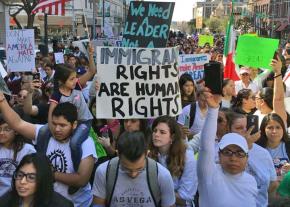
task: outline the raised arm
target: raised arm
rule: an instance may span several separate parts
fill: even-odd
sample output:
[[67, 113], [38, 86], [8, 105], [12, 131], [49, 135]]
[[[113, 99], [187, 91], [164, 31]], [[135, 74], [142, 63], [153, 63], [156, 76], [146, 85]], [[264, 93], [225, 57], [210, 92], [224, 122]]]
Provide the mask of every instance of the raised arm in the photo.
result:
[[28, 95], [27, 96], [24, 100], [23, 105], [23, 109], [24, 113], [29, 115], [34, 116], [38, 115], [38, 107], [32, 104], [32, 99], [33, 91], [35, 88], [35, 86], [40, 87], [41, 85], [41, 83], [37, 83], [29, 82], [23, 85], [23, 88], [27, 90], [28, 91]]
[[205, 94], [208, 106], [208, 112], [206, 118], [205, 123], [201, 132], [201, 140], [198, 160], [197, 165], [197, 171], [198, 179], [201, 180], [208, 179], [211, 174], [214, 173], [215, 167], [215, 140], [217, 128], [217, 120], [218, 114], [219, 104], [221, 100], [221, 96], [219, 95], [213, 95], [209, 92], [205, 92]]
[[35, 135], [36, 127], [35, 125], [25, 121], [21, 119], [17, 113], [10, 107], [3, 94], [4, 93], [0, 93], [0, 109], [4, 119], [9, 126], [10, 127], [17, 132], [25, 137], [29, 139], [35, 139]]
[[96, 66], [94, 60], [94, 49], [91, 42], [90, 44], [89, 42], [89, 68], [87, 72], [81, 76], [80, 75], [79, 81], [82, 87], [85, 86], [87, 81], [88, 81], [95, 75], [96, 71]]
[[271, 65], [273, 69], [274, 73], [274, 85], [273, 104], [273, 111], [279, 115], [283, 120], [286, 125], [287, 120], [287, 116], [285, 108], [284, 99], [284, 89], [281, 71], [282, 67], [282, 63], [279, 57], [280, 56], [277, 56], [277, 60], [275, 59], [273, 59]]

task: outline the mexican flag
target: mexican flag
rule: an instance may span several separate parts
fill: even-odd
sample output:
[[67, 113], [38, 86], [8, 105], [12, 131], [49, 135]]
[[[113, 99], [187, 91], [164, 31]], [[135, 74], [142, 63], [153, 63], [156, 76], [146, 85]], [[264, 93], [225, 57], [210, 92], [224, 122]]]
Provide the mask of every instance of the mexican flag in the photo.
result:
[[224, 72], [224, 78], [229, 78], [235, 81], [240, 79], [236, 72], [235, 68], [235, 64], [233, 58], [234, 53], [235, 55], [235, 51], [236, 33], [233, 26], [234, 21], [233, 12], [233, 0], [232, 2], [232, 12], [227, 28], [226, 35], [226, 39], [224, 47], [224, 55], [226, 59], [225, 63]]

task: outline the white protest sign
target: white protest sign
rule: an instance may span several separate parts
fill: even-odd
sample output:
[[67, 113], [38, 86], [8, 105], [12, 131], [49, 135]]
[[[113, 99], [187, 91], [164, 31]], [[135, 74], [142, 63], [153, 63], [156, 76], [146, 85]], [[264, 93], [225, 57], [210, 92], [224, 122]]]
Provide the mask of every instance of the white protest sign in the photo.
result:
[[64, 64], [64, 54], [61, 52], [57, 52], [59, 53], [54, 53], [55, 63], [58, 64]]
[[34, 31], [35, 30], [31, 29], [24, 30], [8, 30], [6, 33], [6, 38], [7, 42], [6, 46], [7, 60], [7, 70], [10, 72], [32, 71], [35, 69], [35, 48]]
[[100, 85], [100, 89], [97, 93], [96, 97], [96, 117], [106, 119], [115, 118], [120, 119], [139, 118], [155, 118], [164, 115], [176, 116], [182, 112], [179, 84], [178, 83], [178, 70], [177, 66], [178, 52], [176, 48], [135, 48], [113, 47], [97, 47], [97, 60], [98, 76]]
[[210, 55], [208, 54], [181, 54], [183, 55], [179, 55], [178, 67], [179, 69], [179, 75], [182, 75], [183, 73], [187, 73], [191, 75], [194, 81], [195, 80], [199, 80], [203, 78], [204, 74], [204, 64], [208, 63], [210, 59]]

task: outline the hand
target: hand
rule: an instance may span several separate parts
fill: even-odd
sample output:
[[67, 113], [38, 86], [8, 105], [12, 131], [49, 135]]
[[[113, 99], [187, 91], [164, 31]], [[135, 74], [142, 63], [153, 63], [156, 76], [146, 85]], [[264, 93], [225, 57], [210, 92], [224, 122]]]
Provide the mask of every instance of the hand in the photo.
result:
[[250, 148], [252, 145], [252, 144], [259, 140], [259, 139], [261, 135], [260, 130], [257, 132], [253, 134], [251, 134], [251, 133], [254, 128], [254, 126], [250, 127], [247, 131], [245, 135], [245, 137]]
[[94, 54], [94, 48], [92, 42], [89, 42], [89, 44], [88, 49], [89, 47], [88, 53], [89, 51], [89, 56], [93, 56]]
[[221, 100], [222, 100], [222, 96], [220, 95], [213, 94], [211, 93], [209, 88], [205, 87], [204, 90], [204, 92], [203, 92], [205, 96], [207, 103], [208, 107], [213, 108], [219, 108]]
[[281, 72], [282, 66], [282, 62], [279, 56], [277, 54], [277, 61], [276, 59], [272, 59], [272, 61], [270, 65], [273, 69], [274, 73], [280, 74]]
[[290, 171], [290, 164], [288, 163], [284, 164], [282, 167], [282, 169], [285, 175], [287, 173]]
[[191, 133], [188, 127], [186, 126], [181, 126], [181, 128], [185, 136], [188, 137], [190, 134]]
[[100, 84], [98, 80], [96, 80], [95, 88], [97, 92], [98, 91], [100, 90]]
[[110, 139], [111, 138], [99, 137], [98, 136], [98, 140], [101, 144], [103, 146], [106, 148], [109, 148], [111, 146]]

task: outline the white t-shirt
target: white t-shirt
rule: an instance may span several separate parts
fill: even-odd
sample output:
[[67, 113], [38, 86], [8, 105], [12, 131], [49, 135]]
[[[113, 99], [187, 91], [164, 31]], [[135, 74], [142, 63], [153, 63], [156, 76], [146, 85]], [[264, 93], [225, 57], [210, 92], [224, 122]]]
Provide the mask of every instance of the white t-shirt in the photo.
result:
[[267, 207], [268, 205], [268, 189], [271, 181], [276, 181], [277, 177], [274, 165], [271, 157], [268, 151], [265, 149], [256, 144], [253, 144], [253, 147], [249, 151], [248, 165], [246, 171], [254, 177], [257, 183], [258, 192], [257, 201], [257, 207]]
[[[46, 154], [54, 168], [59, 172], [66, 173], [75, 173], [71, 157], [70, 141], [66, 142], [67, 143], [62, 143], [51, 137], [49, 141], [47, 150]], [[86, 206], [84, 207], [90, 206], [93, 198], [91, 190], [91, 187], [89, 183], [85, 186], [81, 188], [75, 193], [72, 195], [68, 195], [68, 185], [64, 184], [60, 182], [54, 182], [54, 190], [65, 197], [73, 202], [75, 207], [81, 207]], [[97, 158], [95, 147], [93, 140], [89, 136], [89, 138], [85, 140], [82, 144], [82, 160], [92, 155], [96, 160]], [[37, 143], [37, 137], [39, 130], [43, 125], [37, 125], [36, 130], [36, 135], [34, 143]]]
[[[193, 125], [189, 128], [190, 132], [194, 135], [198, 133], [202, 130], [205, 120], [206, 114], [208, 113], [206, 113], [203, 115], [198, 104], [198, 102], [196, 102], [196, 111], [194, 120]], [[191, 104], [189, 104], [182, 109], [182, 113], [179, 115], [178, 119], [178, 123], [182, 125], [186, 124], [185, 123], [185, 118], [186, 116], [190, 117], [190, 112]]]
[[256, 110], [254, 114], [255, 115], [257, 115], [259, 119], [259, 128], [261, 125], [261, 123], [264, 118], [267, 114], [262, 114], [260, 110]]
[[247, 87], [245, 86], [241, 80], [237, 81], [235, 81], [235, 90], [237, 94], [241, 89], [251, 89], [255, 95], [259, 90], [259, 88], [254, 82], [250, 82], [249, 86]]
[[1, 196], [11, 189], [11, 183], [13, 175], [19, 163], [25, 155], [30, 154], [36, 152], [35, 148], [32, 145], [28, 144], [24, 144], [22, 148], [17, 154], [16, 160], [14, 162], [13, 158], [14, 152], [12, 149], [8, 149], [0, 145], [0, 196]]
[[[128, 176], [125, 172], [119, 169], [117, 179], [111, 201], [110, 207], [154, 207], [155, 205], [152, 197], [150, 193], [147, 181], [147, 176], [146, 169], [141, 172], [137, 177], [133, 179]], [[174, 190], [173, 181], [169, 172], [166, 168], [161, 165], [162, 164], [157, 163], [158, 171], [158, 183], [160, 188], [161, 198], [161, 206], [171, 206], [175, 204], [175, 197]], [[106, 173], [108, 164], [108, 160], [107, 162], [101, 164], [97, 169], [95, 174], [95, 178], [93, 186], [93, 194], [97, 197], [102, 199], [106, 199]]]

